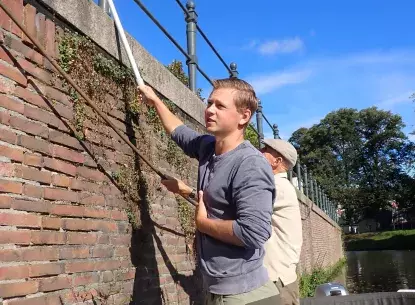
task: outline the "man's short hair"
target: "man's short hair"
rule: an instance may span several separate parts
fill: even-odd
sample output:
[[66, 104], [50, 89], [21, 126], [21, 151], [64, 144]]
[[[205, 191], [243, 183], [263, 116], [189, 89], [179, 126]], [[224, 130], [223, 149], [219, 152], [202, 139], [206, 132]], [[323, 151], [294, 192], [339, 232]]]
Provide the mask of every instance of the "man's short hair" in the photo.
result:
[[245, 109], [249, 109], [251, 112], [251, 116], [254, 114], [258, 107], [258, 100], [255, 92], [253, 88], [250, 84], [243, 80], [236, 78], [226, 78], [224, 79], [213, 80], [213, 90], [227, 88], [236, 90], [235, 98], [234, 99], [237, 110], [241, 112]]

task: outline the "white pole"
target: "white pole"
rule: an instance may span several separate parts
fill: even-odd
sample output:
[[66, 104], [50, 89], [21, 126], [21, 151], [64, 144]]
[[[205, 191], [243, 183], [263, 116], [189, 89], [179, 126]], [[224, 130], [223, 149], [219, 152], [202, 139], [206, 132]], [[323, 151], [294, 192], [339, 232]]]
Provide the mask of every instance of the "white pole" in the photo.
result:
[[109, 8], [110, 6], [110, 11], [114, 18], [115, 23], [121, 38], [123, 44], [128, 56], [131, 65], [136, 78], [137, 83], [139, 86], [144, 85], [144, 82], [139, 72], [137, 64], [132, 54], [132, 52], [127, 40], [126, 36], [118, 15], [114, 5], [113, 0], [108, 0]]

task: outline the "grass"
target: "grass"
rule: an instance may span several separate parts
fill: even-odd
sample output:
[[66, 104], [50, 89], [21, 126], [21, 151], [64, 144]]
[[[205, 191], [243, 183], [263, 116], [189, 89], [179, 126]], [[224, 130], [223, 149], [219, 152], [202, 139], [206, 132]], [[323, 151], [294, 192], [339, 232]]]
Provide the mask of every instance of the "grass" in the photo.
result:
[[313, 297], [315, 292], [316, 287], [322, 284], [330, 282], [334, 280], [341, 272], [346, 263], [346, 259], [343, 258], [331, 267], [325, 268], [315, 268], [312, 272], [308, 274], [304, 274], [300, 276], [300, 297], [303, 298], [309, 297]]
[[353, 234], [345, 236], [345, 245], [346, 251], [357, 251], [380, 250], [415, 250], [415, 229], [410, 230], [399, 230], [380, 232], [374, 232], [358, 234], [353, 235]]

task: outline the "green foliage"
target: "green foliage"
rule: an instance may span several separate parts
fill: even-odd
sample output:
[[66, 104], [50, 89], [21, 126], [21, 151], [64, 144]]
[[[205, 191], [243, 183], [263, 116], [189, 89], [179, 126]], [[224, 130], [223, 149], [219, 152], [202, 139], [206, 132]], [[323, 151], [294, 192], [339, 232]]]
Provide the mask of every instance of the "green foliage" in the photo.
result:
[[345, 108], [330, 113], [319, 123], [308, 129], [302, 128], [293, 133], [289, 141], [297, 148], [302, 162], [311, 170], [313, 175], [328, 193], [329, 197], [342, 204], [346, 210], [345, 217], [347, 222], [355, 223], [366, 217], [375, 217], [379, 211], [386, 208], [391, 200], [400, 200], [399, 204], [409, 201], [409, 197], [401, 198], [402, 182], [411, 189], [407, 195], [414, 193], [415, 181], [407, 175], [409, 167], [415, 160], [414, 144], [409, 141], [402, 130], [404, 126], [401, 116], [372, 107], [359, 111], [355, 109]]
[[[178, 60], [173, 60], [173, 62], [166, 66], [167, 69], [186, 86], [189, 87], [189, 78], [185, 72], [184, 71], [182, 62]], [[196, 94], [199, 98], [203, 100], [202, 95], [201, 97], [202, 89], [198, 88], [196, 92]]]
[[195, 214], [194, 208], [189, 205], [189, 203], [179, 196], [176, 196], [176, 200], [178, 204], [178, 218], [185, 236], [187, 245], [193, 245], [194, 240], [195, 236], [195, 229], [194, 212]]
[[345, 236], [345, 249], [348, 251], [358, 251], [381, 250], [415, 250], [415, 229], [411, 230], [396, 230], [392, 231], [376, 232], [357, 234], [350, 234]]
[[245, 132], [245, 139], [250, 141], [253, 146], [259, 148], [259, 141], [257, 133], [252, 129], [254, 129], [256, 128], [255, 125], [256, 124], [250, 123], [246, 129]]
[[87, 40], [86, 38], [75, 33], [66, 33], [61, 39], [58, 46], [59, 52], [59, 63], [62, 68], [65, 72], [69, 72], [71, 67], [73, 63], [78, 57], [78, 49], [80, 44]]
[[94, 65], [94, 70], [100, 73], [104, 76], [110, 78], [114, 81], [119, 84], [123, 84], [128, 78], [132, 78], [134, 77], [132, 69], [127, 68], [114, 60], [106, 57], [100, 53], [98, 53], [94, 56], [93, 67]]
[[334, 265], [328, 268], [322, 268], [320, 267], [315, 269], [310, 273], [301, 275], [299, 283], [300, 289], [300, 297], [302, 298], [309, 297], [313, 297], [316, 289], [319, 285], [333, 281], [342, 271], [346, 264], [346, 259], [342, 259]]

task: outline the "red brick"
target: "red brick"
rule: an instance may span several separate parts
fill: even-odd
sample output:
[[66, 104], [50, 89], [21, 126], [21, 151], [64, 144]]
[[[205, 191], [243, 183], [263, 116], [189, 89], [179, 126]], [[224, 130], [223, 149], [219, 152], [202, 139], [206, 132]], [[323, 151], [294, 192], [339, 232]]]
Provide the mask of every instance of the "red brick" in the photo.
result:
[[81, 194], [80, 195], [80, 202], [81, 204], [90, 205], [94, 205], [105, 206], [105, 199], [103, 196], [99, 195], [83, 193]]
[[49, 108], [47, 104], [43, 98], [37, 94], [33, 92], [19, 86], [17, 86], [14, 90], [14, 94], [18, 97], [31, 104], [39, 107], [44, 109], [48, 109]]
[[97, 273], [95, 272], [90, 272], [90, 273], [73, 277], [73, 287], [82, 286], [98, 282], [99, 281], [99, 277]]
[[66, 263], [65, 270], [66, 273], [76, 273], [83, 272], [94, 271], [95, 269], [95, 263], [90, 261], [84, 261], [82, 262], [74, 262]]
[[41, 224], [41, 219], [39, 216], [27, 214], [16, 214], [4, 213], [0, 213], [0, 224], [2, 225], [9, 226], [26, 227], [30, 227], [39, 228]]
[[119, 272], [116, 276], [116, 281], [124, 281], [132, 279], [136, 278], [135, 277], [136, 270], [134, 269], [132, 269], [126, 272]]
[[83, 148], [79, 142], [76, 138], [64, 133], [57, 131], [51, 131], [49, 135], [49, 140], [54, 143], [62, 144], [62, 145], [77, 149], [78, 150], [82, 150]]
[[70, 244], [94, 244], [98, 241], [97, 240], [98, 237], [96, 233], [90, 233], [72, 232], [68, 232], [67, 235], [67, 243]]
[[23, 188], [22, 183], [18, 182], [15, 182], [7, 180], [0, 180], [0, 192], [9, 193], [21, 194], [23, 190]]
[[107, 282], [111, 282], [115, 279], [114, 278], [113, 272], [109, 271], [106, 271], [102, 272], [102, 282], [107, 283]]
[[42, 122], [59, 129], [65, 131], [69, 131], [69, 130], [60, 119], [53, 114], [47, 111], [27, 105], [25, 105], [25, 110], [24, 115], [28, 118]]
[[85, 212], [84, 213], [85, 217], [94, 218], [110, 218], [110, 211], [105, 210], [101, 209], [85, 208]]
[[61, 205], [52, 205], [50, 209], [50, 214], [64, 216], [79, 217], [83, 217], [85, 213], [85, 208], [82, 206]]
[[92, 193], [100, 193], [100, 185], [83, 180], [75, 179], [74, 178], [71, 182], [71, 189], [78, 190], [88, 191]]
[[103, 173], [97, 170], [93, 170], [86, 167], [78, 167], [77, 170], [77, 175], [90, 180], [100, 182], [104, 181], [106, 177]]
[[13, 209], [23, 211], [34, 212], [47, 213], [48, 211], [49, 204], [43, 201], [31, 201], [25, 200], [13, 199], [12, 203], [11, 205]]
[[130, 244], [131, 240], [131, 235], [118, 235], [116, 236], [111, 236], [111, 244], [114, 245], [118, 245], [125, 246]]
[[78, 163], [84, 163], [84, 156], [78, 152], [61, 146], [53, 145], [53, 156], [62, 159]]
[[41, 45], [44, 46], [45, 46], [45, 25], [46, 27], [45, 21], [45, 17], [43, 14], [39, 13], [37, 13], [35, 17], [35, 21], [37, 38]]
[[52, 170], [74, 176], [76, 175], [77, 169], [74, 165], [56, 159], [44, 158], [44, 167]]
[[[11, 144], [17, 144], [18, 136], [13, 132], [9, 130], [5, 129], [0, 129], [0, 140]], [[4, 112], [0, 112], [0, 117], [3, 113]]]
[[116, 260], [111, 260], [113, 261], [104, 261], [96, 262], [95, 270], [112, 270], [120, 268], [121, 264], [121, 262]]
[[0, 244], [10, 244], [8, 243], [15, 244], [22, 244], [22, 245], [26, 244], [30, 244], [31, 235], [31, 231], [2, 231], [0, 235]]
[[34, 281], [29, 281], [31, 282], [18, 282], [14, 283], [0, 284], [0, 297], [4, 298], [8, 298], [20, 296], [24, 296], [30, 294], [32, 294], [38, 292], [38, 283]]
[[53, 277], [39, 280], [39, 291], [44, 292], [54, 291], [64, 289], [71, 288], [72, 284], [72, 279], [67, 276], [60, 276], [56, 277]]
[[20, 253], [19, 256], [21, 261], [41, 261], [58, 260], [59, 256], [58, 249], [57, 249], [53, 247], [48, 247], [43, 246], [39, 247], [32, 247], [28, 249], [19, 249]]
[[29, 184], [25, 184], [23, 187], [23, 194], [30, 197], [39, 198], [43, 198], [43, 188], [38, 186], [36, 186]]
[[29, 267], [27, 266], [20, 265], [18, 266], [10, 266], [0, 267], [0, 280], [9, 280], [20, 279], [24, 279], [29, 277]]
[[21, 260], [21, 255], [20, 251], [22, 250], [12, 249], [0, 249], [0, 256], [2, 260], [2, 262], [20, 262]]
[[0, 46], [0, 60], [2, 60], [6, 62], [11, 65], [13, 65], [14, 62], [13, 62], [12, 58], [3, 46]]
[[6, 209], [11, 208], [12, 201], [11, 198], [6, 195], [1, 195], [0, 198], [0, 209]]
[[88, 258], [89, 256], [89, 248], [87, 247], [72, 247], [70, 248], [63, 248], [59, 249], [60, 253], [60, 256], [59, 256], [61, 260], [70, 259], [77, 259]]
[[19, 113], [22, 114], [24, 113], [24, 104], [14, 99], [8, 97], [4, 95], [0, 95], [0, 106], [5, 108]]
[[50, 188], [45, 188], [44, 191], [44, 198], [46, 199], [55, 200], [59, 200], [73, 202], [78, 202], [78, 193], [71, 191], [62, 189]]
[[2, 75], [16, 82], [22, 86], [25, 87], [27, 86], [27, 78], [17, 69], [13, 67], [7, 65], [0, 62], [0, 75]]
[[119, 256], [123, 257], [124, 256], [128, 256], [132, 253], [130, 253], [130, 249], [127, 247], [116, 247], [115, 250], [114, 256], [118, 257]]
[[128, 216], [126, 212], [122, 211], [113, 210], [112, 209], [110, 218], [114, 220], [119, 220], [128, 221]]
[[19, 53], [28, 59], [40, 65], [42, 64], [42, 59], [43, 59], [42, 55], [31, 48], [23, 44], [21, 40], [14, 39], [13, 37], [9, 36], [7, 36], [5, 40], [5, 44], [8, 48], [13, 50], [13, 53], [17, 54]]
[[23, 163], [26, 165], [37, 167], [42, 167], [43, 165], [43, 156], [33, 154], [26, 152], [24, 154], [24, 159]]
[[[18, 22], [23, 23], [24, 15], [24, 13], [23, 0], [14, 0], [9, 8], [11, 9], [12, 13], [17, 20]], [[22, 38], [23, 34], [23, 33], [21, 29], [12, 21], [11, 22], [11, 29], [12, 33]]]
[[3, 156], [4, 156], [14, 161], [22, 162], [23, 160], [23, 151], [19, 149], [0, 145], [0, 155]]
[[[9, 16], [1, 9], [0, 10], [0, 27], [7, 31], [10, 31], [11, 25], [11, 20]], [[8, 6], [9, 4], [10, 3], [5, 4]], [[8, 1], [12, 1], [10, 0], [5, 0]]]
[[19, 117], [13, 116], [11, 116], [9, 125], [14, 128], [25, 132], [32, 135], [39, 136], [43, 138], [48, 138], [48, 128], [36, 122], [30, 121]]
[[8, 163], [0, 162], [0, 176], [5, 177], [14, 177], [15, 175], [15, 164], [11, 163]]
[[68, 177], [69, 176], [59, 175], [57, 174], [52, 176], [52, 184], [56, 186], [67, 187], [69, 187], [71, 184], [72, 178]]
[[58, 275], [62, 273], [63, 273], [64, 266], [63, 264], [55, 263], [47, 263], [43, 264], [29, 265], [30, 271], [29, 270], [30, 277], [38, 277], [48, 275]]
[[10, 118], [10, 114], [4, 111], [0, 111], [0, 124], [7, 125], [9, 125]]
[[62, 303], [59, 295], [51, 294], [47, 294], [39, 297], [22, 298], [18, 299], [7, 300], [2, 304], [7, 305], [60, 305], [64, 304]]
[[98, 238], [98, 240], [97, 244], [107, 244], [105, 245], [109, 244], [109, 235], [107, 234], [100, 234]]
[[111, 248], [105, 247], [106, 248], [100, 247], [94, 247], [92, 250], [92, 256], [90, 257], [99, 258], [109, 258], [113, 256], [114, 250], [115, 249]]
[[31, 242], [34, 244], [65, 244], [66, 238], [66, 237], [65, 233], [49, 231], [33, 231], [31, 235]]
[[55, 57], [55, 25], [51, 20], [47, 19], [46, 22], [46, 46], [45, 46], [47, 54], [53, 57]]
[[[27, 4], [25, 7], [24, 14], [24, 22], [26, 30], [27, 30], [32, 37], [36, 37], [36, 28], [35, 21], [36, 9], [31, 5]], [[24, 39], [25, 41], [29, 41], [29, 38], [25, 35]]]
[[63, 220], [63, 229], [70, 231], [92, 231], [96, 230], [95, 227], [94, 221], [85, 219], [76, 219], [70, 218], [72, 219], [67, 219]]
[[35, 138], [31, 136], [21, 135], [19, 135], [19, 145], [20, 145], [31, 150], [42, 153], [48, 155], [52, 155], [53, 151], [52, 150], [52, 145], [45, 141], [38, 139]]
[[34, 65], [26, 60], [22, 58], [18, 58], [17, 61], [21, 68], [34, 77], [39, 79], [46, 83], [51, 84], [52, 82], [52, 75], [48, 72]]
[[62, 221], [60, 218], [50, 217], [42, 217], [42, 228], [45, 229], [60, 229], [62, 225]]
[[73, 104], [69, 97], [64, 93], [52, 87], [46, 85], [36, 80], [29, 77], [31, 81], [31, 82], [39, 89], [34, 91], [39, 91], [45, 96], [49, 98], [57, 101], [67, 106], [72, 107], [73, 107]]
[[50, 184], [52, 180], [50, 172], [45, 171], [41, 171], [37, 169], [32, 168], [23, 166], [16, 166], [16, 168], [15, 173], [16, 177], [21, 178], [28, 180], [37, 181], [46, 184]]

